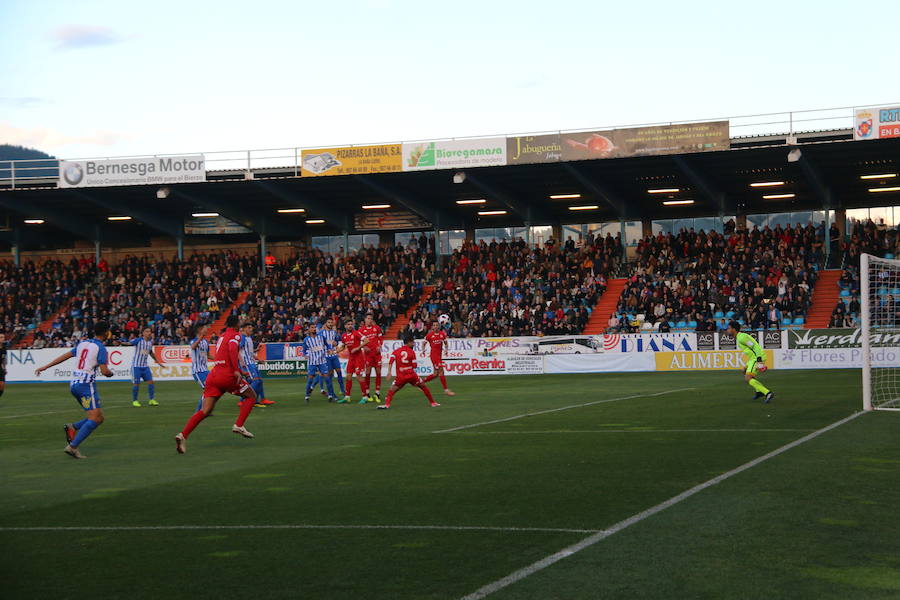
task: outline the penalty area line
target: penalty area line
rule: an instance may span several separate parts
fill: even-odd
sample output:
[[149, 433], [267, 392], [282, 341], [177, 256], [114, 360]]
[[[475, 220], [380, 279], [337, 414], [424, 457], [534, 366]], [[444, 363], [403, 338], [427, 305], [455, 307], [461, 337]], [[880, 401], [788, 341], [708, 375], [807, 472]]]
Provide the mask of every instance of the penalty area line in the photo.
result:
[[0, 527], [0, 532], [36, 532], [125, 531], [130, 532], [153, 531], [167, 531], [254, 530], [402, 530], [449, 531], [547, 533], [598, 533], [598, 529], [521, 527], [430, 525], [370, 525], [286, 524], [248, 524], [246, 525], [170, 525], [148, 526], [42, 526]]
[[866, 413], [858, 412], [789, 443], [705, 482], [691, 488], [665, 501], [615, 524], [609, 528], [593, 534], [570, 546], [480, 588], [471, 594], [464, 596], [461, 600], [478, 600], [520, 581], [564, 559], [596, 544], [625, 529], [650, 517], [702, 491], [794, 448], [850, 421]]
[[632, 399], [656, 397], [669, 394], [694, 390], [696, 388], [681, 388], [650, 394], [640, 394], [621, 397], [598, 400], [585, 403], [537, 411], [489, 421], [455, 427], [443, 430], [432, 431], [433, 434], [437, 434], [450, 433], [458, 431], [482, 426], [512, 421], [518, 419], [585, 407], [614, 402]]

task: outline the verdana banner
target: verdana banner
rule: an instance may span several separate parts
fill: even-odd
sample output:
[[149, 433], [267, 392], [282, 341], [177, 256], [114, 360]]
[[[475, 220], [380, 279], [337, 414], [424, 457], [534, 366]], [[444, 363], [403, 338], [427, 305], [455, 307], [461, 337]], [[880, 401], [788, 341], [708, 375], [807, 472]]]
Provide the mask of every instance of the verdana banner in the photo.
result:
[[204, 155], [191, 155], [189, 156], [163, 156], [119, 159], [83, 160], [60, 160], [59, 165], [59, 188], [69, 188], [99, 187], [185, 183], [198, 183], [206, 181], [206, 169]]

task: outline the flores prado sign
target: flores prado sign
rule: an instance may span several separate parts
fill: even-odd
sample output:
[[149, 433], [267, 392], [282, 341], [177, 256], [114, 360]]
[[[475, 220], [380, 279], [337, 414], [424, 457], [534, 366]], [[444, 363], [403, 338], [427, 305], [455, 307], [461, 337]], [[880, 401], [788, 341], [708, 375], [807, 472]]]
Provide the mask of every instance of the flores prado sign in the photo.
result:
[[149, 157], [125, 159], [103, 160], [59, 161], [59, 187], [66, 188], [99, 187], [132, 185], [151, 185], [173, 183], [196, 183], [206, 181], [205, 159], [202, 155], [173, 157]]

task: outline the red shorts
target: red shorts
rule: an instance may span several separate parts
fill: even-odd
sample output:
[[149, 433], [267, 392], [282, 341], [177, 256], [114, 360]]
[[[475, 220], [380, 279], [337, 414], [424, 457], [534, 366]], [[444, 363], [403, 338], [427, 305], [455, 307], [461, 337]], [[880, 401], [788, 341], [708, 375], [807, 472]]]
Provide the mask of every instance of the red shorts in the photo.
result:
[[376, 354], [372, 353], [367, 353], [365, 360], [365, 367], [368, 368], [374, 367], [380, 370], [382, 363], [382, 357], [380, 353]]
[[358, 375], [363, 373], [364, 367], [364, 360], [361, 358], [356, 358], [355, 355], [351, 355], [351, 358], [348, 360], [346, 369], [348, 375]]
[[208, 375], [204, 389], [203, 396], [217, 398], [227, 393], [239, 396], [249, 388], [249, 384], [241, 378], [240, 383], [236, 382], [234, 374], [226, 371], [218, 371], [214, 370]]
[[408, 384], [413, 385], [417, 385], [422, 382], [418, 374], [414, 372], [409, 373], [401, 373], [397, 375], [392, 384], [397, 387], [402, 387]]
[[442, 355], [431, 355], [431, 361], [434, 368], [443, 368], [444, 364]]

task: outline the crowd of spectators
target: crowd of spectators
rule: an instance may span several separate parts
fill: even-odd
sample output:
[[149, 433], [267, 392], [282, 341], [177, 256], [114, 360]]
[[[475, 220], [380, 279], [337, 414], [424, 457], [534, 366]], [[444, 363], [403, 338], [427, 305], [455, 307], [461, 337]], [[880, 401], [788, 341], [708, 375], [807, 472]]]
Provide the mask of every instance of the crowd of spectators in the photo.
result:
[[413, 315], [408, 328], [417, 335], [424, 335], [430, 321], [441, 313], [451, 317], [451, 336], [456, 337], [481, 337], [523, 335], [560, 335], [581, 333], [597, 300], [606, 287], [606, 275], [615, 269], [622, 257], [622, 246], [619, 239], [608, 236], [577, 243], [570, 238], [561, 246], [551, 239], [543, 245], [530, 246], [520, 238], [513, 241], [466, 243], [452, 254], [436, 283], [435, 289], [428, 302]]
[[291, 259], [270, 268], [265, 277], [256, 282], [250, 293], [238, 309], [240, 316], [256, 324], [257, 339], [265, 341], [298, 341], [303, 338], [306, 325], [311, 322], [321, 322], [330, 317], [341, 319], [352, 318], [360, 324], [367, 313], [372, 313], [377, 323], [385, 330], [398, 315], [405, 312], [419, 300], [424, 286], [434, 269], [433, 253], [429, 253], [427, 244], [416, 243], [379, 248], [365, 247], [347, 256], [327, 254], [317, 250], [300, 250]]
[[163, 345], [187, 343], [194, 325], [215, 321], [224, 306], [231, 304], [241, 290], [252, 283], [257, 275], [257, 262], [255, 256], [241, 256], [232, 251], [193, 254], [184, 260], [129, 256], [116, 265], [95, 265], [91, 262], [82, 265], [79, 271], [83, 274], [81, 285], [71, 290], [71, 302], [66, 315], [55, 318], [48, 333], [35, 331], [33, 347], [69, 346], [88, 332], [98, 319], [110, 322], [115, 339], [124, 342], [138, 336], [142, 328], [150, 326], [155, 343]]
[[[834, 309], [829, 323], [829, 327], [858, 327], [860, 323], [860, 257], [864, 253], [883, 258], [894, 258], [900, 255], [900, 227], [889, 228], [882, 219], [878, 224], [868, 218], [867, 220], [850, 220], [847, 227], [848, 237], [840, 243], [843, 272], [838, 284], [840, 291], [840, 296]], [[879, 304], [876, 308], [884, 314], [896, 315], [900, 299], [893, 293], [895, 288], [900, 288], [900, 284], [885, 284], [882, 294], [877, 290], [875, 294]]]
[[611, 319], [608, 329], [621, 332], [648, 329], [690, 328], [699, 331], [713, 331], [725, 327], [729, 319], [736, 319], [753, 328], [779, 328], [784, 322], [800, 323], [809, 308], [817, 269], [824, 259], [823, 236], [814, 226], [798, 224], [794, 227], [738, 230], [725, 234], [684, 229], [676, 235], [662, 233], [644, 238], [637, 246], [637, 263], [621, 296], [615, 321]]

